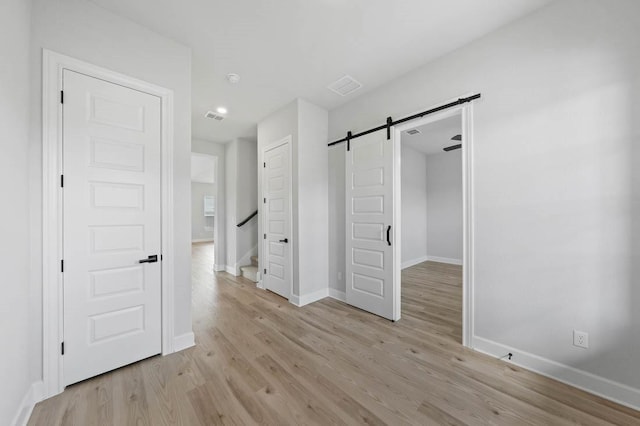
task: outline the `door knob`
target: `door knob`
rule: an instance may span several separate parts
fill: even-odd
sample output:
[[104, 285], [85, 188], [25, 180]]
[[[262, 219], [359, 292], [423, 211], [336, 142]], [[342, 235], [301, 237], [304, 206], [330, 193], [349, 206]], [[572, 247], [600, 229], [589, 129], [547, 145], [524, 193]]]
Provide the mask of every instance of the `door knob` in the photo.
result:
[[279, 240], [279, 242], [286, 243], [288, 243], [288, 238], [283, 239]]
[[143, 259], [139, 260], [139, 263], [154, 263], [158, 261], [158, 256], [156, 255], [149, 255], [147, 259]]

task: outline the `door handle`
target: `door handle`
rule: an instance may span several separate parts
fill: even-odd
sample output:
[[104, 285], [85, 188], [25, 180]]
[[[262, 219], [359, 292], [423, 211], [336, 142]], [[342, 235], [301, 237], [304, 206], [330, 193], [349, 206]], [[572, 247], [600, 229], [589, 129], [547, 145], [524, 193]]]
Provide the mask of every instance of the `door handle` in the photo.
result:
[[286, 243], [288, 243], [288, 238], [283, 239], [279, 240], [279, 242]]
[[139, 260], [139, 263], [154, 263], [158, 261], [158, 256], [156, 255], [151, 255], [146, 259]]
[[390, 236], [391, 226], [390, 224], [387, 229], [386, 236], [388, 245], [391, 246]]

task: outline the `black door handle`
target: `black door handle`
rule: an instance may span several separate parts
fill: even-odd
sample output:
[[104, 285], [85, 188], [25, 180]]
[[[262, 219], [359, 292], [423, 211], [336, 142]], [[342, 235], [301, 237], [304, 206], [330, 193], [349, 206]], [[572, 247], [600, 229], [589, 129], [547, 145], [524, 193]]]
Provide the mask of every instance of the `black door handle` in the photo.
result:
[[154, 263], [158, 261], [158, 256], [156, 255], [151, 255], [146, 259], [139, 260], [139, 263]]
[[288, 243], [288, 238], [283, 239], [279, 240], [279, 242], [286, 243]]
[[390, 224], [387, 229], [386, 238], [387, 236], [387, 242], [390, 247], [391, 245], [390, 236], [391, 226]]

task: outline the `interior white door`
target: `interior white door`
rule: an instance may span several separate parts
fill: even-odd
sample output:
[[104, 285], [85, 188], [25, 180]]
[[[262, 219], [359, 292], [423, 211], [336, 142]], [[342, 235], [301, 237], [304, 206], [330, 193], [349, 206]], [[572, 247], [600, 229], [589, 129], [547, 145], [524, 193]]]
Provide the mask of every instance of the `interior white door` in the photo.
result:
[[346, 153], [346, 279], [346, 302], [351, 305], [394, 321], [400, 318], [400, 283], [396, 276], [395, 269], [394, 242], [396, 231], [394, 220], [394, 166], [393, 161], [394, 141], [386, 139], [386, 132], [380, 131], [354, 139]]
[[265, 150], [264, 155], [263, 191], [264, 197], [264, 259], [263, 282], [265, 288], [288, 299], [291, 295], [291, 260], [290, 209], [290, 150], [289, 143], [285, 143]]
[[63, 76], [64, 99], [63, 108], [63, 208], [64, 354], [63, 358], [64, 384], [68, 385], [140, 360], [161, 352], [161, 105], [158, 97], [64, 69]]

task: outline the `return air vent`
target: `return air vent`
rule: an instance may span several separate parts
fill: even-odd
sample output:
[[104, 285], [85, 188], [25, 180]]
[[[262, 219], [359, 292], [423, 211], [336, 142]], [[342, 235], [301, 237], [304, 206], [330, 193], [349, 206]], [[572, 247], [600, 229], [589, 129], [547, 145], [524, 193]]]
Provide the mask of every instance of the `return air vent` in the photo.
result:
[[362, 87], [362, 84], [349, 75], [345, 75], [327, 87], [335, 93], [341, 96], [345, 96], [350, 94], [356, 91]]
[[423, 133], [420, 130], [416, 129], [410, 129], [405, 132], [410, 135], [415, 135]]
[[221, 121], [226, 117], [222, 116], [224, 115], [218, 114], [212, 111], [208, 111], [205, 115], [206, 118], [215, 119], [213, 120]]

